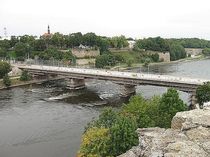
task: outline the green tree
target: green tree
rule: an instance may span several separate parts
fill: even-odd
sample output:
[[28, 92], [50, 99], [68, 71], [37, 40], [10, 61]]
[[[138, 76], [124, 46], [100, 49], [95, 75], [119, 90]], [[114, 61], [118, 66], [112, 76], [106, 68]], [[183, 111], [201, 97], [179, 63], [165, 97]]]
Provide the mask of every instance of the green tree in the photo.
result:
[[81, 145], [80, 147], [79, 154], [77, 154], [81, 157], [108, 157], [109, 155], [109, 147], [108, 143], [110, 140], [110, 138], [109, 129], [105, 128], [98, 128], [94, 127], [89, 129], [83, 134], [82, 139]]
[[172, 61], [177, 60], [183, 58], [187, 57], [186, 56], [186, 53], [184, 47], [182, 45], [178, 44], [172, 44], [170, 47], [170, 58]]
[[19, 42], [15, 45], [14, 50], [16, 54], [16, 57], [18, 58], [22, 58], [21, 59], [26, 57], [30, 50], [30, 48], [28, 44], [27, 43]]
[[154, 53], [156, 54], [152, 54], [151, 57], [154, 62], [158, 62], [159, 61], [159, 57], [158, 53]]
[[196, 93], [196, 97], [199, 104], [201, 108], [203, 107], [203, 103], [210, 101], [210, 82], [207, 82], [197, 88]]
[[158, 107], [160, 99], [159, 97], [153, 97], [152, 100], [145, 100], [142, 96], [138, 95], [131, 97], [128, 104], [124, 105], [121, 112], [124, 116], [133, 117], [135, 118], [137, 122], [137, 126], [140, 128], [155, 127], [156, 125], [156, 120], [158, 112]]
[[6, 58], [7, 56], [7, 52], [5, 48], [1, 48], [0, 46], [0, 58]]
[[134, 146], [138, 145], [138, 136], [136, 132], [137, 126], [135, 120], [127, 117], [121, 116], [119, 116], [114, 124], [110, 129], [110, 139], [109, 143], [110, 149], [110, 155], [115, 156], [117, 156], [124, 153], [128, 150], [131, 149], [132, 146]]
[[107, 108], [101, 113], [98, 120], [94, 120], [90, 123], [88, 125], [82, 139], [82, 144], [80, 148], [80, 156], [85, 157], [89, 155], [96, 155], [97, 157], [101, 157], [116, 156], [123, 153], [127, 150], [131, 148], [133, 146], [138, 144], [138, 137], [136, 132], [137, 126], [134, 118], [128, 117], [126, 117], [117, 113], [110, 108]]
[[12, 86], [11, 85], [11, 81], [8, 75], [9, 74], [5, 74], [5, 76], [3, 78], [3, 82], [6, 87]]
[[50, 40], [52, 45], [58, 48], [59, 48], [59, 49], [64, 47], [65, 43], [64, 35], [59, 33], [60, 32], [56, 32], [56, 34], [55, 32]]
[[206, 56], [210, 56], [210, 48], [207, 48], [203, 49], [202, 53]]
[[32, 76], [27, 72], [29, 71], [24, 70], [21, 75], [20, 78], [21, 81], [28, 81], [32, 79]]
[[117, 114], [116, 112], [111, 109], [113, 108], [105, 108], [99, 116], [100, 117], [96, 120], [94, 120], [89, 123], [88, 124], [86, 128], [84, 129], [87, 130], [90, 128], [95, 127], [101, 128], [100, 127], [108, 128], [112, 127], [112, 125], [116, 122], [117, 118]]
[[173, 89], [174, 88], [169, 88], [167, 92], [163, 94], [162, 98], [161, 98], [158, 109], [159, 118], [158, 119], [157, 124], [159, 127], [168, 128], [171, 126], [171, 121], [173, 117], [174, 117], [177, 112], [179, 112], [187, 110], [187, 107], [185, 103], [179, 98], [179, 94], [178, 94], [177, 90]]
[[154, 38], [149, 38], [141, 40], [138, 40], [135, 45], [135, 47], [134, 45], [135, 49], [142, 49], [156, 51], [160, 51], [162, 52], [169, 51], [169, 43], [167, 42], [168, 41], [160, 37], [156, 37]]
[[118, 36], [110, 38], [110, 45], [112, 48], [116, 48], [121, 49], [119, 48], [127, 47], [129, 45], [127, 39], [126, 40], [125, 36], [121, 36], [123, 35], [119, 36]]
[[9, 63], [1, 61], [0, 62], [0, 78], [4, 78], [2, 77], [4, 76], [11, 71], [11, 67]]
[[96, 64], [95, 64], [97, 68], [103, 68], [107, 66], [113, 66], [120, 62], [122, 62], [123, 58], [109, 53], [104, 53], [106, 54], [101, 55], [96, 58]]
[[10, 47], [14, 47], [16, 43], [20, 42], [19, 41], [18, 37], [14, 36], [11, 36], [10, 43]]

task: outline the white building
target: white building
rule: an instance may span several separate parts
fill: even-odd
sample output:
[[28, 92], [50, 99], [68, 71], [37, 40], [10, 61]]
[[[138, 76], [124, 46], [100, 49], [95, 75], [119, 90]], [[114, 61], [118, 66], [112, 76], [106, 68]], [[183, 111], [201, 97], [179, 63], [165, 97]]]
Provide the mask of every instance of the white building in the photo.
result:
[[130, 49], [133, 49], [136, 42], [137, 41], [131, 40], [126, 41], [130, 44], [128, 45]]

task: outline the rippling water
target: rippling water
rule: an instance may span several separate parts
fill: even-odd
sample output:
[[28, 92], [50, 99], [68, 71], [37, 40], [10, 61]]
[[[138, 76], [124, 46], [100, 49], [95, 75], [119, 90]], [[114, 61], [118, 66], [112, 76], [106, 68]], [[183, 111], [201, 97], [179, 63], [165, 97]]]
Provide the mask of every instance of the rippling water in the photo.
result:
[[[0, 157], [74, 157], [79, 147], [82, 133], [86, 124], [94, 117], [97, 117], [104, 106], [104, 104], [117, 106], [125, 101], [119, 98], [121, 87], [110, 82], [100, 81], [87, 81], [87, 89], [74, 92], [69, 91], [65, 91], [60, 88], [41, 86], [26, 87], [0, 91]], [[150, 73], [154, 73], [167, 74], [179, 76], [186, 76], [210, 79], [210, 60], [201, 60], [203, 61], [184, 62], [180, 63], [154, 66], [149, 67]], [[148, 98], [154, 95], [159, 95], [166, 91], [166, 88], [147, 86], [137, 86], [137, 93], [141, 93]], [[133, 71], [143, 72], [147, 72], [147, 68], [138, 68]], [[183, 99], [186, 101], [188, 96], [186, 93], [180, 92]]]

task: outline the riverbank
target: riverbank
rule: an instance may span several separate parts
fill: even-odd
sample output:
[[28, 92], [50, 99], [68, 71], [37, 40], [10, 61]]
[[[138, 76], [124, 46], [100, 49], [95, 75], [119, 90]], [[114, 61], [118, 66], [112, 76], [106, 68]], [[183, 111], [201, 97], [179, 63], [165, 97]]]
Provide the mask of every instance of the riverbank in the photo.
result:
[[[194, 61], [201, 60], [209, 58], [210, 57], [207, 57], [203, 55], [201, 55], [197, 56], [192, 58], [193, 57], [189, 57], [182, 59], [174, 61], [166, 62], [154, 62], [149, 64], [149, 66], [160, 65], [172, 64], [182, 62]], [[133, 63], [130, 68], [129, 66], [128, 68], [127, 64], [122, 64], [112, 67], [111, 70], [125, 70], [132, 69], [140, 67], [143, 67], [144, 65], [144, 63]]]
[[36, 84], [41, 84], [45, 82], [51, 81], [59, 79], [60, 79], [62, 78], [48, 79], [38, 79], [27, 81], [21, 81], [20, 82], [19, 77], [15, 77], [13, 80], [11, 77], [11, 86], [7, 87], [3, 84], [3, 80], [1, 78], [0, 83], [0, 90], [8, 89], [18, 87], [29, 85]]

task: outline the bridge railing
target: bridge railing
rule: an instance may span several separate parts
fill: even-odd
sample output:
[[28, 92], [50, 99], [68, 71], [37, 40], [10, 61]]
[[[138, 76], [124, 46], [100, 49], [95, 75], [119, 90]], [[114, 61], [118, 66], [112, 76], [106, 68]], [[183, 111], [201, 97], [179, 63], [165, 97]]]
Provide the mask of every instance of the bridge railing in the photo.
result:
[[[50, 60], [34, 59], [28, 59], [24, 61], [11, 60], [7, 62], [9, 62], [13, 64], [21, 64], [32, 65], [47, 66], [62, 67], [76, 68], [81, 69], [99, 69], [101, 68], [96, 68], [94, 64], [88, 65], [81, 65], [73, 64], [69, 61], [56, 60], [52, 59]], [[111, 70], [115, 70], [116, 72], [116, 69], [108, 69]]]

